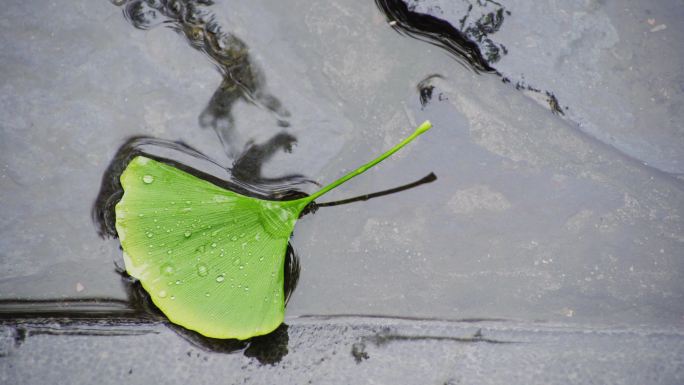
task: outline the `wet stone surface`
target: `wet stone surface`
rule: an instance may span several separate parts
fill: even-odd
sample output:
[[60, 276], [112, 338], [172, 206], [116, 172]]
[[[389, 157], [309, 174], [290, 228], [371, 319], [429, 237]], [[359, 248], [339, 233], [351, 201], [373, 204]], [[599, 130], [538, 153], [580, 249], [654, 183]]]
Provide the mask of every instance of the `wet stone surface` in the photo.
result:
[[[506, 322], [460, 323], [359, 318], [289, 319], [287, 355], [272, 363], [259, 362], [278, 355], [278, 348], [242, 354], [211, 353], [188, 343], [163, 326], [119, 327], [116, 335], [83, 336], [72, 328], [26, 327], [29, 338], [19, 343], [1, 326], [0, 348], [10, 353], [1, 359], [0, 380], [18, 385], [49, 382], [55, 384], [92, 383], [115, 383], [144, 384], [161, 381], [174, 384], [221, 381], [232, 384], [259, 384], [276, 382], [282, 384], [400, 383], [405, 384], [511, 383], [530, 384], [562, 383], [567, 384], [603, 383], [624, 384], [676, 384], [684, 380], [682, 333], [616, 330], [588, 330], [538, 325], [531, 329], [524, 325]], [[98, 330], [95, 325], [81, 331]]]
[[[676, 1], [619, 3], [588, 1], [525, 3], [462, 2], [474, 6], [462, 27], [484, 53], [499, 50], [499, 58], [487, 57], [496, 72], [476, 71], [441, 48], [410, 37], [372, 1], [322, 2], [261, 0], [197, 5], [203, 19], [190, 28], [170, 8], [156, 14], [168, 23], [148, 26], [108, 1], [77, 1], [69, 4], [8, 1], [0, 12], [0, 163], [0, 312], [4, 323], [0, 348], [0, 382], [37, 383], [56, 372], [65, 383], [141, 383], [158, 378], [201, 383], [221, 375], [228, 383], [263, 383], [274, 377], [290, 383], [346, 383], [353, 382], [422, 383], [449, 384], [462, 382], [585, 383], [597, 378], [609, 383], [682, 383], [682, 330], [684, 326], [684, 186], [682, 181], [681, 88], [680, 8]], [[153, 151], [221, 179], [234, 164], [242, 181], [277, 183], [292, 174], [326, 184], [396, 143], [427, 118], [435, 127], [382, 165], [332, 192], [326, 200], [342, 199], [410, 183], [434, 171], [437, 181], [386, 197], [335, 207], [323, 207], [299, 220], [291, 242], [299, 256], [302, 274], [287, 309], [290, 324], [286, 355], [277, 365], [263, 365], [246, 354], [206, 353], [158, 322], [119, 326], [117, 335], [61, 332], [63, 328], [92, 329], [63, 315], [27, 334], [16, 319], [16, 300], [47, 301], [40, 306], [81, 299], [92, 301], [64, 310], [99, 312], [98, 301], [115, 303], [128, 313], [134, 296], [113, 264], [123, 265], [118, 239], [101, 239], [90, 215], [104, 175], [119, 147], [134, 134], [150, 137]], [[304, 314], [341, 314], [444, 319], [504, 319], [516, 326], [425, 323], [421, 321], [338, 321], [298, 319]], [[408, 2], [414, 12], [425, 12], [460, 26], [464, 8], [433, 0]], [[179, 139], [216, 161], [217, 165], [181, 154], [168, 144]], [[449, 338], [395, 339], [386, 344], [374, 337], [386, 327], [403, 336], [440, 336]], [[462, 342], [481, 329], [484, 337], [524, 343], [508, 344]], [[222, 42], [214, 53], [201, 44], [198, 33]], [[237, 63], [243, 86], [230, 84], [231, 63]], [[548, 90], [556, 97], [563, 114], [552, 112]], [[503, 20], [486, 18], [502, 9]], [[497, 28], [478, 28], [479, 19]], [[133, 312], [144, 319], [154, 311]], [[314, 184], [301, 185], [310, 194]], [[171, 370], [163, 362], [178, 363]]]

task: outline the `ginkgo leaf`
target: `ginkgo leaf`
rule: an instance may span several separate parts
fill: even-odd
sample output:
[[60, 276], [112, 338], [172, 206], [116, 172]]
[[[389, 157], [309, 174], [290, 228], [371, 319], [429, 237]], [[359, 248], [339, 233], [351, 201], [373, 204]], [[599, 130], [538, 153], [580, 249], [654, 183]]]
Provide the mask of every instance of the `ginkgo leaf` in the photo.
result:
[[220, 187], [167, 164], [142, 156], [134, 157], [120, 177], [125, 194], [116, 206], [116, 228], [123, 249], [126, 270], [133, 277], [139, 280], [155, 304], [172, 322], [208, 337], [245, 339], [270, 333], [283, 322], [285, 305], [284, 290], [284, 261], [288, 242], [300, 213], [309, 203], [353, 177], [362, 173], [388, 157], [431, 127], [427, 120], [410, 136], [384, 154], [307, 197], [288, 201], [270, 201], [246, 196]]

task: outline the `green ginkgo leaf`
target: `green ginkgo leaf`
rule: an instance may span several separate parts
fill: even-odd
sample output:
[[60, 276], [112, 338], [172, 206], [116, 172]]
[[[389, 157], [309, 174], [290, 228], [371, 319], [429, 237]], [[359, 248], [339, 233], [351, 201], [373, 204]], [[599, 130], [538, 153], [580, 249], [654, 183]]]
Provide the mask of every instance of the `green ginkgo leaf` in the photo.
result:
[[289, 201], [271, 201], [245, 196], [218, 186], [164, 163], [139, 155], [131, 161], [120, 177], [124, 195], [116, 207], [116, 228], [123, 249], [126, 270], [133, 277], [139, 280], [155, 304], [172, 322], [208, 337], [245, 339], [270, 333], [283, 322], [285, 309], [284, 286], [284, 261], [288, 242], [300, 213], [309, 203], [353, 177], [362, 173], [388, 157], [431, 127], [427, 120], [410, 136], [381, 156], [307, 197]]

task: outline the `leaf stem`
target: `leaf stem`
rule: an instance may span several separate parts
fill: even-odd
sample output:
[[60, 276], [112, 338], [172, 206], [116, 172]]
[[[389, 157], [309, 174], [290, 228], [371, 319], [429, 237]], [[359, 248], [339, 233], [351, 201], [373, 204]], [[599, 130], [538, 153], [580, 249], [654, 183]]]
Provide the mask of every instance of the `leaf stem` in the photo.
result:
[[354, 177], [360, 175], [396, 152], [432, 127], [431, 123], [429, 121], [425, 121], [409, 136], [389, 150], [378, 157], [353, 171], [347, 174], [316, 192], [306, 198], [302, 198], [302, 201], [311, 202]]
[[431, 173], [417, 181], [394, 188], [372, 193], [336, 201], [325, 202], [316, 204], [317, 208], [324, 207], [328, 207], [363, 201], [392, 194], [403, 191], [428, 183], [434, 182], [437, 178], [435, 174], [431, 172]]

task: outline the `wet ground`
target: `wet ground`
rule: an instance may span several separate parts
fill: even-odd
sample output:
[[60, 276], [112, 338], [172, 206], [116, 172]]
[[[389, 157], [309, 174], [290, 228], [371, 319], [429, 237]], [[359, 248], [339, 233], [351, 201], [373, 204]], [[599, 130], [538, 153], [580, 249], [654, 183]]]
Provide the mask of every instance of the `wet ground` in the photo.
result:
[[[565, 383], [679, 383], [683, 381], [684, 276], [682, 87], [681, 8], [679, 3], [572, 1], [563, 3], [406, 1], [287, 2], [265, 1], [185, 4], [183, 16], [170, 3], [163, 11], [141, 2], [7, 3], [0, 14], [2, 76], [0, 83], [0, 316], [3, 320], [0, 354], [0, 379], [13, 383], [38, 383], [58, 371], [61, 383], [121, 382], [145, 383], [151, 378], [199, 382], [218, 375], [228, 383], [267, 383], [279, 377], [286, 383], [460, 383], [464, 382]], [[218, 166], [186, 157], [176, 159], [223, 179], [236, 161], [246, 176], [271, 183], [294, 173], [326, 184], [399, 141], [424, 119], [431, 119], [435, 128], [382, 165], [334, 191], [329, 199], [340, 199], [398, 186], [435, 172], [436, 182], [367, 202], [323, 208], [299, 221], [292, 242], [301, 262], [300, 282], [287, 308], [287, 341], [265, 342], [265, 351], [279, 360], [257, 359], [254, 354], [224, 354], [174, 333], [161, 318], [131, 307], [131, 293], [114, 267], [122, 261], [117, 239], [101, 239], [90, 215], [105, 172], [123, 141], [134, 135], [184, 142], [216, 161]], [[182, 156], [176, 151], [154, 147], [162, 156]]]

